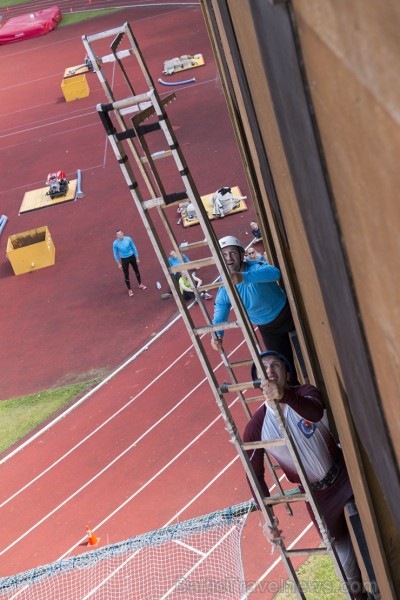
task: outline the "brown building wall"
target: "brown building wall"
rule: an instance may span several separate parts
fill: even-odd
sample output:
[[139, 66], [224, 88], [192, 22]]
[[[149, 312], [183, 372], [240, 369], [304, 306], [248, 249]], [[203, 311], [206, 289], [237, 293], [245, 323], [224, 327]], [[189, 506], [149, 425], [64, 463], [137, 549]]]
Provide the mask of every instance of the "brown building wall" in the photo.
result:
[[297, 326], [311, 379], [326, 390], [347, 462], [357, 502], [383, 598], [400, 596], [399, 562], [399, 481], [398, 460], [400, 451], [398, 334], [400, 326], [398, 269], [400, 254], [400, 212], [396, 198], [400, 176], [397, 166], [400, 141], [400, 82], [397, 74], [400, 55], [400, 6], [398, 2], [297, 0], [290, 3], [257, 0], [203, 1], [204, 13], [210, 31], [256, 206], [271, 243], [271, 252], [278, 261], [297, 321]]

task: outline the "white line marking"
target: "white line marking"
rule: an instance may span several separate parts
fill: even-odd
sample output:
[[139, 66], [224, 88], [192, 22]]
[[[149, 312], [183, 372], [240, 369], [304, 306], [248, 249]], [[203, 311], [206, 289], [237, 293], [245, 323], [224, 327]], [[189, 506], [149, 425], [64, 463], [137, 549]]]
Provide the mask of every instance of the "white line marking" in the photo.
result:
[[[34, 530], [91, 484], [109, 469], [143, 439], [158, 425], [174, 412], [177, 408], [187, 400], [201, 385], [208, 380], [204, 377], [173, 407], [149, 428], [143, 433], [123, 451], [84, 484], [38, 521], [30, 528], [26, 532], [22, 534], [4, 549], [0, 551], [1, 556]], [[137, 490], [134, 494], [112, 512], [100, 525], [105, 522], [120, 510], [132, 499], [144, 489], [172, 464], [222, 417], [221, 413], [204, 429], [157, 473]], [[138, 353], [120, 367], [118, 371], [125, 367]], [[103, 382], [88, 394], [90, 395], [104, 383]], [[82, 538], [72, 549], [81, 543], [86, 538]], [[221, 367], [221, 362], [215, 367], [214, 371]], [[79, 401], [80, 404], [88, 395]], [[180, 319], [179, 314], [174, 321]], [[66, 556], [71, 550], [62, 556]], [[232, 403], [237, 402], [236, 398]], [[116, 372], [111, 375], [115, 376]]]
[[182, 316], [178, 315], [165, 327], [148, 342], [138, 351], [129, 358], [119, 367], [109, 375], [100, 383], [94, 388], [86, 394], [79, 400], [57, 417], [54, 419], [7, 455], [0, 460], [0, 465], [6, 462], [27, 446], [71, 412], [110, 381], [114, 377], [119, 373], [134, 360], [144, 352], [157, 340], [173, 326]]
[[[59, 464], [73, 452], [109, 423], [126, 409], [144, 393], [181, 359], [184, 355], [192, 349], [191, 345], [176, 359], [165, 369], [137, 394], [99, 425], [65, 453], [40, 473], [18, 490], [1, 503], [0, 504], [0, 508], [2, 508], [13, 499], [32, 485]], [[85, 398], [89, 397], [90, 391]], [[98, 385], [96, 389], [100, 389]]]
[[[258, 586], [282, 560], [279, 556], [270, 566], [252, 586], [246, 590], [246, 594], [241, 597], [240, 600], [247, 600], [248, 596], [246, 595], [254, 592], [258, 592], [257, 588]], [[297, 537], [288, 547], [288, 549], [292, 549], [297, 542], [302, 538], [313, 525], [313, 522], [310, 522]]]

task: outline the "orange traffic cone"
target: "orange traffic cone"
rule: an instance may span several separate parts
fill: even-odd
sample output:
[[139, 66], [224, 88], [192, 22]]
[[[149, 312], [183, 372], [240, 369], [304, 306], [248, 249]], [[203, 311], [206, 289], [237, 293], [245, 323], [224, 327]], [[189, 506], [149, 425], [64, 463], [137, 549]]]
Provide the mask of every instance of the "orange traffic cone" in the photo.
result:
[[87, 535], [88, 541], [88, 546], [96, 546], [99, 544], [100, 538], [94, 535], [89, 526], [86, 526]]

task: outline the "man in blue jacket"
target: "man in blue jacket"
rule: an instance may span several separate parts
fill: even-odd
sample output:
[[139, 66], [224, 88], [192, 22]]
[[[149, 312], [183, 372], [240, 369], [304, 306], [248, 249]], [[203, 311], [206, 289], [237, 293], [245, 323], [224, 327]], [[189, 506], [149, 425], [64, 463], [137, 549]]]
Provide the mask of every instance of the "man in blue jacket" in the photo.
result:
[[136, 275], [139, 288], [144, 290], [146, 287], [141, 281], [141, 277], [138, 266], [139, 261], [138, 252], [132, 238], [124, 235], [121, 229], [116, 231], [116, 238], [113, 243], [113, 252], [115, 260], [117, 263], [119, 268], [123, 270], [125, 281], [128, 291], [129, 296], [133, 296], [133, 292], [131, 288], [129, 273], [129, 265], [131, 265]]
[[[292, 368], [292, 373], [296, 373], [289, 333], [295, 329], [287, 297], [283, 289], [277, 283], [281, 276], [279, 269], [269, 264], [261, 264], [244, 261], [245, 249], [237, 238], [230, 236], [225, 236], [218, 241], [232, 281], [236, 286], [244, 307], [252, 324], [257, 326], [267, 350], [273, 350], [287, 357]], [[223, 323], [228, 320], [231, 304], [225, 288], [221, 287], [218, 291], [215, 301], [213, 324]], [[212, 339], [212, 347], [216, 350], [220, 350], [222, 346], [223, 330], [218, 335], [218, 340]]]
[[[178, 256], [175, 250], [171, 250], [169, 255], [168, 260], [170, 266], [174, 266], [182, 263], [181, 259]], [[177, 272], [174, 274], [178, 283], [182, 275], [181, 272]], [[184, 254], [182, 252], [182, 257], [184, 262], [189, 262], [189, 258]]]

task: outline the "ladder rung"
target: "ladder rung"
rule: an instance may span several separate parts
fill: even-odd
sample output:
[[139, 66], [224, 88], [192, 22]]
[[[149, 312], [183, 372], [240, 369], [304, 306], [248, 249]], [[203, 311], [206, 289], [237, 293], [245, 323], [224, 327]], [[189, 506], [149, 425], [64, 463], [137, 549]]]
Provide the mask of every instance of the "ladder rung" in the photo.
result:
[[112, 102], [107, 104], [99, 104], [95, 107], [97, 111], [109, 112], [115, 110], [119, 110], [128, 107], [141, 104], [145, 102], [149, 102], [150, 98], [154, 96], [154, 91], [152, 88], [147, 92], [134, 96], [129, 97], [121, 100]]
[[315, 548], [311, 548], [295, 549], [286, 550], [285, 553], [286, 556], [298, 556], [314, 554], [328, 554], [329, 552], [327, 548], [325, 547], [319, 547]]
[[246, 404], [252, 402], [265, 402], [265, 397], [263, 396], [257, 396], [253, 397], [253, 396], [251, 397], [246, 397]]
[[83, 36], [83, 39], [89, 41], [87, 42], [91, 42], [104, 39], [113, 36], [117, 35], [121, 32], [125, 32], [125, 26], [120, 26], [115, 28], [114, 28], [101, 32], [93, 34]]
[[220, 391], [223, 393], [235, 392], [248, 390], [249, 389], [258, 388], [260, 387], [260, 383], [251, 381], [251, 382], [236, 383], [228, 384], [230, 383], [225, 383], [219, 386]]
[[209, 258], [198, 259], [193, 261], [187, 262], [182, 266], [182, 263], [169, 267], [170, 273], [181, 272], [183, 267], [184, 270], [193, 270], [198, 269], [204, 266], [214, 265], [215, 261], [213, 257], [207, 257]]
[[231, 361], [230, 366], [233, 368], [243, 367], [246, 366], [250, 366], [253, 364], [253, 360], [251, 359], [246, 359], [238, 361], [232, 362]]
[[182, 251], [185, 251], [193, 249], [202, 248], [200, 247], [208, 246], [208, 243], [206, 239], [191, 243], [185, 242], [181, 243], [178, 248]]
[[267, 441], [263, 441], [247, 442], [241, 444], [242, 449], [246, 451], [257, 449], [273, 447], [286, 445], [285, 439], [283, 438], [279, 438], [279, 439]]
[[197, 287], [199, 288], [196, 288], [200, 291], [206, 291], [215, 289], [220, 287], [224, 284], [221, 282], [215, 282], [217, 283], [205, 284]]
[[219, 331], [240, 327], [236, 321], [231, 321], [229, 322], [222, 323], [216, 324], [211, 324], [206, 326], [200, 327], [193, 329], [194, 335], [201, 335], [214, 332]]
[[187, 194], [186, 191], [184, 192], [178, 192], [170, 194], [165, 195], [165, 203], [166, 205], [170, 205], [177, 202], [181, 202], [187, 198]]
[[142, 105], [137, 105], [129, 107], [122, 109], [119, 111], [121, 116], [122, 116], [143, 110], [147, 108], [153, 104], [150, 101], [142, 103]]
[[[142, 206], [146, 209], [153, 208], [157, 206], [161, 206], [165, 207], [166, 205], [170, 205], [171, 203], [176, 202], [181, 200], [181, 194], [186, 194], [183, 192], [181, 193], [175, 193], [161, 197], [153, 198], [146, 200], [142, 202]], [[181, 269], [176, 269], [179, 273]], [[172, 271], [172, 266], [170, 270]]]
[[147, 200], [143, 201], [142, 204], [143, 208], [147, 210], [153, 208], [157, 206], [164, 206], [165, 202], [163, 197], [157, 197], [159, 198], [154, 198]]
[[133, 49], [125, 49], [127, 50], [122, 50], [115, 53], [115, 55], [113, 54], [109, 54], [104, 56], [100, 59], [103, 64], [113, 62], [117, 60], [115, 59], [120, 59], [125, 58], [133, 54], [134, 53]]
[[[136, 127], [145, 120], [149, 118], [155, 114], [155, 109], [154, 105], [150, 102], [150, 106], [144, 108], [137, 114], [133, 116], [131, 120], [134, 127]], [[175, 93], [172, 93], [162, 99], [161, 104], [164, 106], [176, 98]]]
[[[169, 150], [161, 150], [163, 151], [158, 151], [150, 155], [153, 161], [163, 158], [167, 158], [171, 156], [173, 151]], [[149, 162], [147, 156], [141, 156], [140, 159], [142, 163], [147, 163]]]
[[303, 501], [307, 501], [307, 494], [298, 493], [293, 495], [278, 495], [271, 497], [267, 497], [263, 498], [264, 504], [270, 506], [277, 504], [289, 503]]
[[136, 128], [137, 134], [143, 136], [145, 135], [152, 132], [157, 131], [161, 128], [160, 124], [157, 120], [157, 122], [146, 125], [140, 125]]
[[130, 128], [129, 129], [125, 129], [124, 131], [116, 133], [115, 136], [118, 141], [122, 141], [128, 139], [136, 137], [136, 132], [134, 129]]

